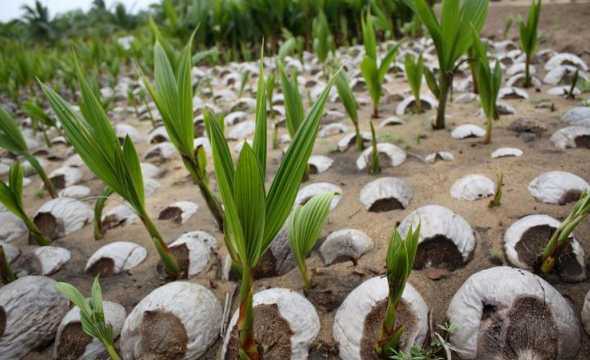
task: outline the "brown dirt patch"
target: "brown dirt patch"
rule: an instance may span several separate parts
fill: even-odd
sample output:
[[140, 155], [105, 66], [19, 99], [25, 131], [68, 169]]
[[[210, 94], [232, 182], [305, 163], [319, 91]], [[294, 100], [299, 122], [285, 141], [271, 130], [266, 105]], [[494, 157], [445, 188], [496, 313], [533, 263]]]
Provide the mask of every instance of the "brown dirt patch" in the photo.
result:
[[312, 287], [304, 292], [306, 296], [315, 306], [324, 310], [325, 311], [330, 312], [338, 308], [351, 291], [359, 285], [363, 281], [363, 277], [357, 274], [344, 274], [336, 272], [323, 272], [318, 274], [314, 274], [312, 278]]
[[396, 199], [392, 197], [390, 198], [386, 198], [380, 199], [374, 202], [369, 209], [370, 212], [385, 212], [395, 210], [403, 210], [404, 208], [402, 204]]
[[56, 190], [60, 190], [64, 189], [66, 184], [64, 175], [58, 175], [50, 178], [51, 183]]
[[[276, 304], [270, 305], [259, 305], [254, 307], [254, 323], [253, 321], [254, 336], [256, 340], [263, 359], [268, 360], [280, 360], [289, 359], [291, 355], [291, 337], [293, 333], [287, 321], [281, 317], [280, 313]], [[239, 343], [239, 338], [237, 326], [231, 332], [225, 359], [230, 360], [238, 359]]]
[[590, 149], [590, 136], [588, 135], [583, 135], [575, 138], [575, 141], [574, 139], [577, 148], [583, 148]]
[[92, 338], [83, 332], [81, 322], [72, 322], [65, 326], [62, 333], [59, 345], [57, 349], [57, 358], [64, 360], [76, 360], [82, 355], [83, 355], [87, 345], [92, 342]]
[[110, 258], [103, 257], [94, 263], [87, 271], [90, 274], [94, 276], [100, 275], [102, 277], [106, 277], [114, 275], [114, 260]]
[[530, 353], [535, 355], [525, 358], [533, 358], [537, 360], [556, 360], [558, 348], [558, 331], [549, 308], [542, 300], [531, 297], [522, 297], [515, 300], [511, 308], [503, 308], [490, 304], [485, 304], [479, 333], [477, 359], [484, 360], [511, 359], [521, 359], [523, 354]]
[[0, 306], [0, 335], [1, 337], [4, 333], [6, 328], [7, 318], [6, 312], [2, 306]]
[[145, 359], [171, 360], [178, 360], [183, 358], [187, 350], [188, 338], [186, 331], [181, 321], [174, 315], [170, 313], [159, 311], [145, 311], [140, 331], [141, 332], [143, 349], [142, 350]]
[[[360, 352], [361, 352], [361, 360], [380, 360], [381, 358], [374, 350], [375, 347], [379, 338], [385, 313], [387, 309], [387, 299], [385, 299], [376, 304], [376, 306], [370, 311], [365, 320]], [[403, 348], [408, 341], [407, 333], [412, 331], [416, 325], [416, 317], [411, 311], [409, 305], [402, 300], [399, 304], [397, 309], [396, 326], [403, 325], [405, 330], [400, 339], [400, 347]]]
[[559, 201], [559, 205], [564, 205], [569, 203], [578, 201], [582, 194], [582, 192], [578, 190], [568, 190], [562, 197]]
[[177, 224], [181, 224], [183, 211], [178, 207], [174, 206], [170, 206], [161, 211], [158, 217], [158, 220], [171, 220], [175, 223]]
[[461, 254], [453, 242], [444, 236], [440, 235], [435, 235], [437, 236], [423, 240], [418, 246], [414, 266], [415, 269], [420, 270], [427, 267], [434, 268], [440, 268], [453, 271], [463, 266], [463, 259]]
[[[179, 279], [186, 279], [188, 276], [188, 272], [190, 260], [189, 259], [189, 250], [185, 243], [181, 245], [170, 247], [170, 251], [176, 260], [178, 265], [180, 269], [180, 274]], [[159, 262], [158, 267], [158, 272], [163, 275], [166, 275], [166, 271], [162, 263], [163, 262]]]
[[35, 224], [39, 229], [43, 235], [45, 235], [48, 239], [53, 240], [59, 237], [60, 229], [57, 220], [52, 214], [43, 212], [36, 215], [33, 220]]

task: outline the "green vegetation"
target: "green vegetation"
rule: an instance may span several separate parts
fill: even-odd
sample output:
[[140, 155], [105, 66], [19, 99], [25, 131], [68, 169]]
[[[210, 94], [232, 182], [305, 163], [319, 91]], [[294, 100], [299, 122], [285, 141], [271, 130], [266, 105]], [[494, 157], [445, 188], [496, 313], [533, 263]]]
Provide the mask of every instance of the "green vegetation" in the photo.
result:
[[338, 95], [343, 104], [346, 111], [350, 119], [353, 124], [355, 131], [355, 139], [356, 147], [358, 151], [362, 151], [364, 149], [364, 145], [359, 126], [358, 108], [358, 104], [350, 86], [349, 81], [345, 73], [342, 71], [335, 76], [335, 83]]
[[520, 37], [520, 43], [522, 51], [526, 54], [525, 69], [525, 78], [524, 87], [529, 87], [532, 85], [530, 71], [530, 65], [533, 57], [537, 51], [539, 42], [538, 29], [539, 20], [541, 8], [541, 0], [533, 0], [533, 1], [529, 9], [528, 17], [526, 23], [520, 16], [517, 21], [518, 22]]
[[406, 75], [407, 80], [409, 84], [413, 95], [415, 100], [416, 112], [421, 114], [423, 111], [422, 104], [420, 94], [424, 70], [423, 58], [421, 54], [417, 60], [411, 54], [407, 54], [404, 60], [404, 67]]
[[496, 188], [493, 199], [489, 202], [488, 206], [489, 208], [493, 208], [501, 206], [501, 201], [503, 193], [503, 189], [502, 191], [504, 185], [503, 180], [503, 173], [499, 173], [496, 177]]
[[367, 166], [369, 174], [373, 175], [377, 175], [381, 173], [381, 169], [378, 150], [377, 143], [377, 139], [373, 123], [373, 121], [370, 121], [371, 143], [371, 148], [370, 161], [369, 166]]
[[12, 270], [10, 264], [10, 263], [5, 253], [4, 248], [2, 244], [0, 244], [0, 280], [3, 284], [7, 284], [15, 280], [16, 280], [16, 276]]
[[105, 204], [109, 197], [113, 194], [113, 190], [106, 186], [99, 197], [97, 199], [95, 203], [94, 212], [94, 239], [99, 240], [103, 239], [105, 231], [102, 225], [102, 216]]

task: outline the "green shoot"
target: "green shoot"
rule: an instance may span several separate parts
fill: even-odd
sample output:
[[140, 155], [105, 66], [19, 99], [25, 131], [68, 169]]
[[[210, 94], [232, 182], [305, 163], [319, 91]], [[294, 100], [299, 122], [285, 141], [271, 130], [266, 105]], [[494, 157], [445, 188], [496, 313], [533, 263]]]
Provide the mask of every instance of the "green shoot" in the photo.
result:
[[143, 178], [139, 158], [131, 139], [127, 136], [121, 146], [110, 121], [101, 103], [82, 74], [81, 68], [76, 64], [79, 83], [81, 90], [81, 114], [75, 113], [69, 103], [49, 87], [41, 83], [41, 87], [54, 111], [63, 125], [67, 138], [88, 168], [110, 188], [128, 202], [141, 220], [149, 234], [161, 258], [167, 273], [174, 278], [178, 277], [180, 270], [175, 259], [157, 228], [146, 211]]
[[274, 91], [276, 84], [275, 72], [271, 72], [268, 77], [265, 84], [266, 101], [268, 105], [268, 111], [270, 114], [273, 132], [272, 133], [272, 148], [276, 150], [279, 148], [279, 129], [278, 122], [275, 122], [275, 116], [272, 99], [274, 94]]
[[373, 123], [374, 122], [370, 121], [371, 139], [371, 154], [370, 165], [368, 168], [369, 174], [373, 175], [377, 175], [381, 172], [381, 168], [379, 159], [379, 155], [377, 147], [377, 140]]
[[434, 43], [439, 63], [439, 69], [438, 80], [429, 69], [425, 69], [426, 80], [432, 92], [438, 99], [438, 106], [436, 119], [433, 129], [445, 129], [445, 115], [447, 102], [452, 85], [454, 72], [459, 65], [458, 60], [464, 55], [471, 45], [473, 37], [468, 29], [474, 27], [479, 33], [484, 25], [487, 14], [489, 0], [472, 0], [468, 1], [448, 0], [442, 0], [441, 18], [439, 22], [436, 16], [434, 10], [426, 0], [405, 0], [405, 2], [424, 23]]
[[29, 232], [30, 239], [36, 242], [40, 246], [45, 246], [50, 244], [50, 241], [46, 238], [27, 214], [24, 209], [23, 202], [23, 182], [24, 172], [19, 162], [17, 162], [10, 167], [8, 179], [8, 183], [0, 182], [0, 202], [11, 212], [16, 216], [23, 221]]
[[418, 245], [418, 241], [420, 236], [420, 224], [414, 232], [411, 226], [404, 240], [396, 228], [388, 245], [386, 264], [387, 269], [386, 273], [389, 289], [388, 302], [380, 336], [375, 351], [383, 356], [390, 354], [399, 349], [400, 341], [404, 329], [403, 325], [396, 326], [397, 308], [401, 300], [407, 280], [412, 270]]
[[541, 8], [541, 0], [533, 0], [528, 13], [528, 17], [526, 22], [520, 17], [518, 18], [518, 22], [520, 37], [520, 43], [522, 51], [526, 54], [525, 67], [525, 76], [524, 87], [530, 87], [532, 84], [530, 73], [530, 66], [532, 59], [536, 52], [539, 44], [538, 27]]
[[31, 118], [33, 129], [35, 132], [39, 130], [42, 132], [47, 147], [51, 147], [51, 142], [48, 137], [47, 132], [48, 129], [53, 127], [57, 128], [55, 122], [51, 118], [36, 102], [32, 100], [27, 100], [23, 105], [23, 111]]
[[15, 280], [16, 280], [16, 276], [12, 270], [10, 266], [9, 260], [5, 254], [3, 245], [1, 243], [0, 246], [0, 281], [5, 284], [7, 284]]
[[260, 359], [253, 331], [253, 278], [252, 271], [289, 216], [310, 157], [319, 127], [320, 120], [333, 80], [331, 80], [305, 118], [301, 121], [290, 145], [279, 166], [268, 190], [265, 189], [267, 128], [264, 77], [264, 73], [261, 62], [257, 97], [256, 128], [252, 146], [245, 142], [235, 166], [229, 147], [219, 123], [207, 110], [205, 114], [205, 122], [212, 149], [215, 171], [221, 196], [225, 210], [225, 244], [235, 266], [241, 270], [241, 278], [239, 296], [240, 300], [238, 326], [241, 359]]
[[90, 298], [85, 298], [75, 287], [68, 283], [60, 282], [56, 283], [56, 289], [70, 300], [80, 310], [80, 320], [84, 333], [100, 341], [107, 351], [112, 360], [119, 360], [121, 359], [114, 346], [113, 331], [112, 326], [106, 322], [103, 307], [102, 291], [100, 285], [98, 276], [96, 277], [92, 285]]
[[356, 146], [358, 151], [362, 151], [364, 148], [363, 140], [361, 135], [359, 126], [358, 109], [358, 104], [350, 86], [349, 81], [344, 72], [342, 70], [335, 78], [335, 83], [338, 95], [339, 96], [350, 119], [354, 126], [355, 132], [355, 138]]
[[493, 208], [501, 206], [501, 201], [503, 193], [503, 191], [502, 193], [504, 183], [503, 182], [503, 173], [498, 173], [500, 174], [497, 174], [496, 184], [496, 188], [495, 193], [493, 199], [489, 202], [488, 206], [489, 208]]
[[399, 44], [389, 49], [384, 57], [378, 62], [377, 42], [375, 33], [373, 16], [368, 11], [366, 17], [361, 20], [364, 48], [365, 46], [365, 56], [361, 64], [361, 72], [366, 82], [369, 93], [373, 103], [373, 118], [379, 118], [379, 103], [383, 93], [382, 85], [390, 65], [395, 59], [399, 48]]
[[169, 57], [165, 48], [157, 41], [154, 47], [154, 61], [155, 87], [144, 77], [144, 83], [156, 105], [162, 117], [164, 125], [171, 141], [180, 154], [185, 167], [189, 172], [194, 182], [198, 187], [208, 207], [215, 219], [219, 228], [223, 229], [223, 210], [217, 198], [210, 188], [206, 165], [206, 156], [200, 153], [205, 149], [194, 147], [193, 104], [193, 90], [191, 80], [191, 52], [192, 36], [189, 41], [177, 59], [177, 63], [173, 63], [174, 59]]
[[420, 94], [421, 87], [424, 70], [424, 64], [422, 55], [419, 56], [417, 61], [411, 54], [407, 54], [405, 58], [404, 65], [407, 80], [410, 86], [413, 95], [415, 100], [416, 112], [419, 113], [423, 113], [422, 104]]
[[503, 38], [507, 39], [514, 23], [515, 18], [514, 16], [510, 16], [505, 19], [505, 21], [503, 33]]
[[304, 107], [302, 98], [299, 89], [297, 77], [297, 74], [294, 70], [290, 77], [286, 75], [286, 71], [283, 65], [279, 63], [279, 72], [283, 95], [284, 95], [284, 99], [287, 129], [290, 137], [293, 138], [297, 132], [304, 118]]
[[47, 176], [42, 166], [30, 152], [22, 133], [16, 121], [4, 108], [0, 107], [0, 146], [10, 152], [23, 157], [27, 160], [41, 178], [46, 189], [52, 198], [56, 198], [57, 194], [54, 189], [53, 185]]
[[321, 63], [325, 63], [326, 60], [331, 51], [333, 51], [334, 45], [334, 40], [330, 30], [328, 22], [323, 10], [320, 9], [318, 15], [313, 21], [312, 30], [313, 42], [313, 46], [314, 52]]
[[579, 73], [579, 69], [576, 69], [576, 71], [574, 74], [574, 75], [571, 86], [566, 95], [567, 98], [573, 100], [575, 99], [575, 89], [577, 88], [577, 84], [580, 79]]
[[246, 70], [241, 74], [239, 91], [238, 92], [238, 97], [241, 98], [251, 77], [251, 75], [250, 71]]
[[473, 47], [477, 62], [475, 74], [478, 82], [480, 103], [486, 117], [486, 134], [484, 140], [485, 145], [491, 143], [493, 120], [498, 118], [497, 107], [497, 100], [502, 80], [502, 73], [499, 62], [497, 61], [493, 70], [491, 69], [487, 54], [487, 47], [481, 42], [478, 31], [473, 30]]
[[323, 193], [315, 196], [311, 199], [302, 207], [298, 206], [294, 209], [289, 222], [288, 239], [304, 282], [304, 289], [309, 289], [312, 284], [305, 260], [314, 247], [319, 237], [321, 229], [329, 214], [331, 202], [335, 194], [333, 193]]
[[561, 251], [569, 244], [571, 240], [570, 235], [575, 229], [590, 212], [590, 192], [586, 191], [581, 196], [574, 206], [570, 213], [554, 233], [545, 247], [542, 256], [542, 260], [541, 271], [546, 274], [550, 273], [554, 268], [556, 259]]
[[105, 232], [102, 225], [102, 215], [107, 199], [114, 193], [107, 185], [104, 189], [100, 196], [97, 198], [94, 209], [94, 240], [100, 240], [104, 238], [104, 234]]

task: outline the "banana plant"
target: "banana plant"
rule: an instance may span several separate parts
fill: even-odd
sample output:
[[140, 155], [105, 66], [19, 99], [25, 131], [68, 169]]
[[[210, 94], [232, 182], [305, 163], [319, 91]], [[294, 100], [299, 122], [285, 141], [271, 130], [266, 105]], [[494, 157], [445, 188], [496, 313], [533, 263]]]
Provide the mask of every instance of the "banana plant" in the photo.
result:
[[358, 152], [364, 150], [364, 145], [359, 126], [358, 108], [358, 104], [354, 96], [348, 79], [345, 73], [341, 70], [335, 78], [335, 85], [339, 96], [350, 119], [354, 126], [355, 132], [355, 141]]
[[410, 54], [406, 54], [404, 61], [404, 66], [406, 77], [411, 89], [413, 95], [415, 100], [416, 108], [416, 113], [423, 113], [421, 98], [420, 94], [424, 70], [424, 64], [422, 55], [421, 53], [417, 60], [416, 60], [414, 56]]
[[102, 291], [100, 285], [98, 275], [94, 280], [92, 285], [90, 298], [85, 298], [75, 287], [68, 283], [60, 282], [56, 283], [56, 289], [71, 301], [80, 310], [80, 320], [83, 332], [89, 336], [100, 341], [107, 352], [111, 360], [120, 360], [121, 358], [115, 348], [114, 343], [112, 326], [106, 322], [104, 313]]
[[252, 146], [245, 142], [240, 153], [237, 165], [234, 165], [229, 147], [220, 125], [208, 111], [205, 112], [205, 124], [211, 144], [215, 171], [221, 196], [225, 210], [225, 243], [234, 264], [241, 272], [241, 278], [239, 294], [239, 316], [238, 323], [240, 359], [261, 359], [253, 332], [253, 280], [252, 271], [286, 221], [292, 208], [309, 159], [311, 155], [326, 101], [333, 81], [329, 83], [300, 125], [277, 170], [267, 191], [265, 187], [267, 134], [264, 74], [261, 61], [261, 67], [257, 97], [256, 128]]
[[404, 240], [396, 228], [389, 242], [386, 259], [386, 275], [388, 283], [389, 291], [386, 311], [379, 337], [375, 350], [381, 356], [385, 357], [397, 350], [399, 350], [400, 340], [404, 330], [404, 325], [396, 326], [397, 308], [400, 304], [407, 280], [412, 270], [418, 245], [418, 241], [420, 236], [420, 224], [414, 231], [411, 226]]
[[454, 74], [459, 65], [458, 61], [468, 50], [472, 43], [471, 27], [475, 28], [479, 34], [485, 22], [487, 15], [489, 0], [471, 0], [467, 1], [451, 0], [443, 0], [442, 5], [440, 22], [436, 16], [434, 10], [425, 0], [405, 0], [406, 3], [420, 19], [427, 29], [432, 39], [437, 53], [439, 67], [438, 80], [429, 69], [425, 69], [425, 76], [430, 89], [438, 100], [438, 106], [436, 119], [433, 125], [434, 129], [445, 129], [445, 116], [447, 101], [452, 85]]
[[0, 282], [7, 284], [13, 281], [17, 278], [11, 268], [10, 263], [5, 253], [3, 245], [0, 242]]
[[363, 42], [365, 50], [365, 55], [361, 64], [361, 72], [365, 81], [371, 98], [373, 103], [373, 118], [379, 118], [379, 103], [383, 93], [382, 85], [390, 65], [395, 59], [399, 48], [399, 44], [389, 49], [380, 62], [378, 58], [377, 43], [374, 26], [374, 21], [370, 12], [367, 12], [366, 17], [361, 20], [363, 38]]
[[572, 210], [554, 233], [543, 250], [541, 270], [544, 274], [550, 273], [554, 268], [556, 260], [560, 253], [571, 241], [570, 235], [575, 229], [590, 213], [590, 192], [586, 191], [581, 196], [574, 206]]
[[70, 104], [48, 86], [41, 83], [42, 89], [50, 104], [65, 130], [66, 137], [89, 169], [111, 189], [129, 203], [143, 223], [151, 238], [161, 259], [166, 271], [170, 277], [176, 278], [181, 274], [177, 262], [157, 228], [146, 211], [143, 177], [139, 158], [131, 139], [127, 135], [122, 146], [100, 101], [82, 74], [80, 66], [76, 64], [79, 84], [81, 92], [81, 100], [80, 104], [81, 114], [74, 112]]
[[517, 20], [520, 36], [520, 44], [522, 49], [526, 56], [525, 65], [525, 74], [524, 87], [530, 87], [532, 84], [530, 72], [530, 66], [532, 59], [538, 48], [539, 41], [538, 36], [538, 27], [541, 8], [541, 0], [533, 0], [528, 13], [528, 17], [526, 23], [520, 16]]
[[45, 246], [51, 243], [42, 233], [36, 225], [27, 214], [23, 205], [23, 182], [24, 172], [19, 162], [18, 161], [12, 165], [9, 170], [8, 183], [0, 182], [0, 202], [11, 212], [16, 216], [23, 221], [29, 233], [29, 237], [40, 246]]
[[213, 192], [210, 186], [207, 171], [207, 159], [204, 148], [194, 146], [193, 105], [193, 89], [191, 81], [191, 52], [192, 36], [175, 63], [173, 58], [169, 57], [164, 47], [157, 41], [154, 47], [154, 63], [155, 85], [151, 84], [144, 76], [144, 83], [159, 111], [170, 140], [180, 154], [185, 167], [189, 172], [193, 181], [198, 187], [219, 228], [223, 230], [223, 210], [217, 197]]
[[314, 196], [303, 206], [297, 206], [291, 215], [288, 227], [288, 240], [296, 260], [298, 268], [302, 276], [304, 284], [304, 289], [310, 289], [312, 284], [305, 260], [316, 244], [320, 234], [321, 229], [329, 214], [331, 202], [336, 194], [328, 192]]
[[498, 118], [497, 105], [497, 100], [502, 80], [502, 73], [499, 62], [497, 60], [493, 70], [490, 66], [487, 54], [487, 47], [481, 42], [478, 31], [473, 30], [473, 48], [477, 63], [475, 65], [477, 81], [479, 85], [479, 95], [480, 103], [486, 117], [486, 134], [484, 140], [484, 144], [491, 144], [493, 121]]
[[57, 194], [52, 183], [47, 176], [42, 166], [29, 150], [26, 142], [17, 122], [3, 107], [0, 107], [0, 146], [10, 152], [20, 156], [27, 160], [41, 178], [46, 189], [52, 198], [56, 198]]

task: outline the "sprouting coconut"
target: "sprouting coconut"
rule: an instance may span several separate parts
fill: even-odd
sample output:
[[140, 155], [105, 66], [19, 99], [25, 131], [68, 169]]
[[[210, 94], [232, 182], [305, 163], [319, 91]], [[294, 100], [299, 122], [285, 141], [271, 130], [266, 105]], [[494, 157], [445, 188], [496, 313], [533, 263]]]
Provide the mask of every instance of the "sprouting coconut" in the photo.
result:
[[38, 274], [48, 276], [53, 274], [60, 270], [71, 258], [71, 252], [67, 249], [54, 246], [44, 246], [36, 248], [33, 252], [33, 260], [38, 268]]
[[[401, 165], [406, 159], [407, 155], [405, 151], [399, 147], [393, 144], [387, 143], [377, 143], [377, 151], [379, 155], [380, 159], [379, 163], [383, 166], [390, 166], [395, 167]], [[366, 169], [371, 160], [372, 148], [368, 147], [370, 148], [365, 149], [359, 157], [356, 163], [357, 169], [361, 171]]]
[[185, 273], [187, 277], [196, 276], [208, 270], [208, 266], [215, 262], [217, 246], [217, 240], [211, 235], [202, 231], [192, 231], [182, 235], [169, 245], [171, 251], [178, 260], [181, 271]]
[[499, 359], [575, 359], [580, 346], [581, 332], [578, 318], [569, 302], [554, 288], [541, 278], [525, 270], [502, 266], [483, 270], [471, 276], [454, 295], [447, 311], [448, 320], [457, 327], [456, 331], [452, 333], [450, 339], [453, 346], [462, 359], [492, 360]]
[[91, 221], [93, 214], [91, 209], [87, 204], [75, 199], [67, 198], [57, 198], [44, 203], [37, 211], [33, 218], [34, 222], [42, 233], [50, 239], [56, 239], [62, 237], [79, 230]]
[[421, 95], [420, 100], [421, 104], [419, 108], [416, 104], [417, 102], [415, 96], [409, 96], [405, 97], [403, 101], [398, 104], [395, 111], [397, 116], [401, 116], [409, 113], [413, 113], [420, 112], [416, 109], [421, 109], [420, 111], [426, 111], [434, 109], [438, 106], [437, 100], [433, 97], [429, 95]]
[[49, 178], [52, 183], [54, 188], [58, 190], [64, 189], [70, 186], [77, 185], [81, 181], [82, 177], [82, 173], [80, 169], [76, 167], [63, 166], [53, 171], [49, 174]]
[[561, 171], [551, 171], [542, 174], [532, 180], [528, 187], [529, 192], [536, 200], [544, 203], [564, 205], [571, 202], [577, 201], [582, 193], [590, 188], [590, 185], [582, 178], [572, 173]]
[[556, 131], [550, 138], [551, 142], [558, 148], [564, 150], [571, 148], [583, 148], [590, 149], [590, 127], [580, 126], [570, 126]]
[[465, 176], [455, 181], [450, 190], [451, 195], [454, 199], [473, 201], [492, 196], [495, 192], [496, 186], [495, 182], [483, 175], [476, 174]]
[[383, 177], [370, 182], [361, 189], [360, 196], [360, 200], [367, 210], [373, 212], [381, 212], [407, 208], [414, 195], [412, 187], [404, 180], [400, 178], [388, 177]]
[[374, 245], [374, 241], [365, 233], [362, 231], [354, 229], [342, 229], [333, 232], [327, 236], [319, 248], [319, 252], [325, 265], [330, 265], [337, 262], [351, 260], [355, 263], [363, 255], [373, 249]]
[[159, 214], [158, 219], [161, 220], [170, 220], [177, 224], [184, 224], [192, 216], [196, 213], [199, 207], [196, 203], [189, 201], [178, 201], [164, 208]]
[[175, 281], [155, 289], [137, 304], [126, 319], [121, 332], [120, 343], [121, 356], [125, 359], [197, 359], [204, 354], [219, 336], [222, 320], [222, 307], [215, 295], [208, 289], [198, 284], [182, 281]]
[[109, 276], [131, 269], [143, 262], [147, 255], [147, 250], [141, 246], [131, 242], [118, 241], [106, 245], [100, 248], [89, 258], [85, 267], [85, 271], [94, 275]]
[[318, 174], [322, 173], [326, 171], [330, 168], [333, 163], [332, 159], [326, 156], [320, 155], [312, 155], [308, 161], [309, 167], [309, 172], [312, 174]]
[[[345, 135], [338, 141], [337, 146], [339, 151], [341, 152], [345, 152], [348, 148], [354, 144], [355, 144], [356, 138], [357, 135], [353, 132]], [[370, 133], [365, 131], [361, 131], [360, 133], [363, 141], [364, 146], [366, 146], [371, 140], [371, 135]]]
[[55, 290], [56, 282], [50, 278], [42, 276], [24, 276], [0, 288], [0, 353], [2, 358], [9, 359], [23, 359], [29, 353], [41, 346], [49, 344], [52, 340], [56, 333], [60, 322], [69, 309], [69, 301]]
[[316, 195], [327, 192], [339, 194], [332, 199], [331, 205], [331, 209], [334, 209], [338, 204], [342, 198], [343, 190], [339, 187], [333, 184], [326, 182], [318, 182], [307, 185], [300, 189], [294, 202], [299, 205], [304, 205], [305, 203]]

